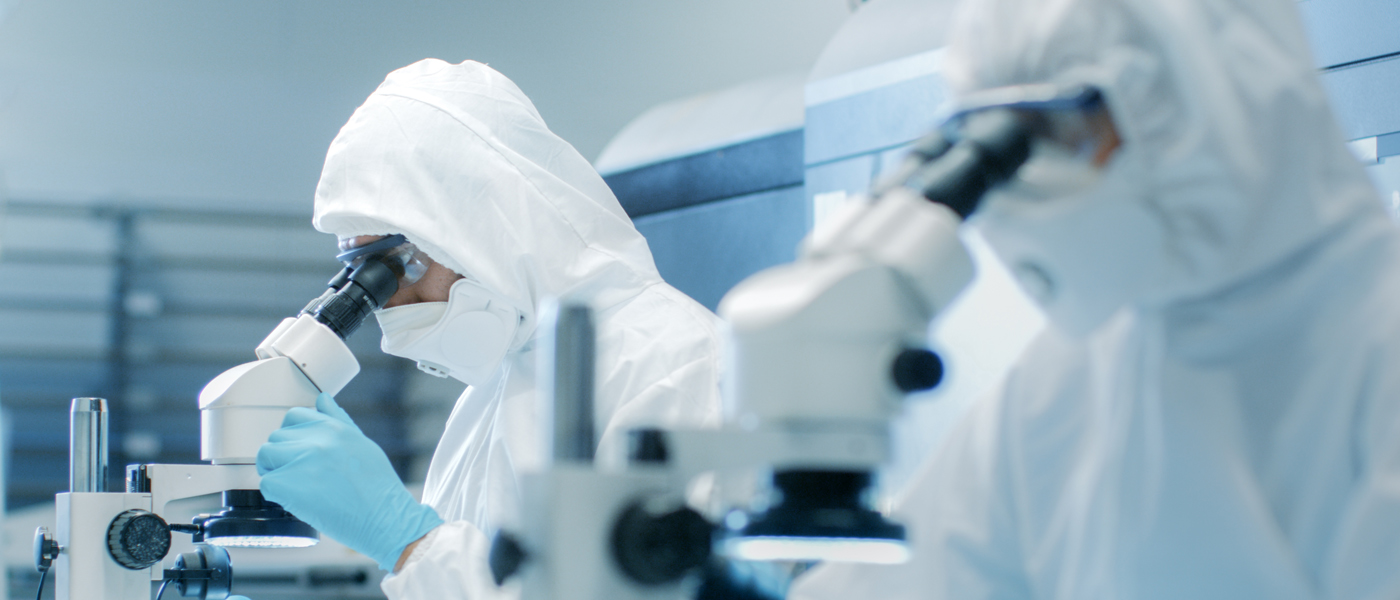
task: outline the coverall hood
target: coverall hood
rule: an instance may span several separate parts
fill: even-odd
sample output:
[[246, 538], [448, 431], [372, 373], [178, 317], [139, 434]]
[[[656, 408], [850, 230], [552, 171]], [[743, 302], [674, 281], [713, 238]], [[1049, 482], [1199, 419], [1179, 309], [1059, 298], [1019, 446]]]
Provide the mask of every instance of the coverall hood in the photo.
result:
[[[1375, 193], [1355, 159], [1346, 150], [1314, 68], [1298, 14], [1290, 0], [1244, 0], [1201, 2], [1142, 0], [987, 0], [964, 3], [954, 24], [945, 75], [957, 93], [1026, 83], [1094, 84], [1104, 92], [1123, 143], [1118, 152], [1133, 155], [1137, 187], [1122, 198], [1153, 223], [1156, 233], [1140, 236], [1140, 265], [1144, 285], [1125, 294], [1129, 300], [1157, 305], [1214, 290], [1258, 272], [1323, 237], [1360, 214], [1380, 212]], [[1065, 253], [1076, 238], [1068, 236], [1037, 249], [1046, 254]], [[1113, 293], [1116, 281], [1100, 281], [1091, 293]], [[986, 205], [991, 216], [1003, 208], [995, 197]], [[1023, 229], [1031, 232], [1037, 224], [1025, 221]], [[1098, 253], [1107, 262], [1117, 253]]]
[[436, 261], [511, 301], [523, 317], [515, 346], [532, 336], [539, 301], [547, 296], [579, 295], [601, 308], [619, 303], [660, 280], [647, 245], [600, 176], [575, 149], [548, 129], [529, 99], [509, 79], [485, 65], [470, 60], [457, 65], [429, 58], [392, 72], [357, 110], [332, 142], [316, 192], [313, 223], [316, 229], [342, 237], [401, 233]]

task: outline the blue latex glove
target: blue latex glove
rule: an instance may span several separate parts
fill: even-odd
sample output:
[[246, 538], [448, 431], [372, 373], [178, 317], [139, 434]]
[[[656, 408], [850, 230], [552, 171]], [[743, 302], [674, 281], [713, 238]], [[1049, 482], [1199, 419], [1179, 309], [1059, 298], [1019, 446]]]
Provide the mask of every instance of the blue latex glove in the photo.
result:
[[282, 428], [272, 433], [257, 455], [257, 469], [262, 476], [260, 488], [265, 498], [281, 505], [292, 514], [345, 545], [375, 560], [383, 570], [392, 571], [404, 548], [444, 522], [433, 509], [414, 500], [401, 482], [381, 448], [365, 436], [328, 393], [317, 397], [316, 410], [300, 407], [291, 409], [284, 419]]

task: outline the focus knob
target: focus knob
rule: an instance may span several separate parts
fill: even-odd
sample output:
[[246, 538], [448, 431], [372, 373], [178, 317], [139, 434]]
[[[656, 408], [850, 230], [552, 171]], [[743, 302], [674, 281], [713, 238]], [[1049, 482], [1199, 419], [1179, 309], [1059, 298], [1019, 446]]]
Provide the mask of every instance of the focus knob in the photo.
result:
[[618, 567], [634, 581], [646, 585], [658, 585], [677, 581], [693, 569], [705, 564], [710, 559], [713, 527], [695, 510], [667, 499], [657, 498], [650, 501], [644, 500], [631, 504], [617, 519], [612, 532], [612, 551]]
[[892, 366], [891, 374], [895, 384], [900, 390], [906, 393], [910, 393], [929, 390], [937, 386], [943, 378], [944, 370], [942, 362], [938, 355], [929, 350], [920, 348], [910, 348], [903, 351], [897, 356]]
[[171, 544], [170, 526], [159, 516], [146, 510], [134, 509], [125, 511], [114, 518], [109, 527], [108, 536], [109, 552], [117, 563], [128, 569], [137, 570], [149, 568], [162, 560], [170, 550]]
[[36, 569], [41, 573], [45, 572], [50, 568], [60, 552], [59, 546], [50, 533], [47, 527], [38, 527], [35, 533], [34, 542], [34, 557]]
[[518, 572], [522, 565], [528, 558], [528, 554], [518, 540], [509, 533], [503, 531], [496, 534], [489, 552], [488, 564], [494, 580], [498, 586], [503, 585], [505, 581]]

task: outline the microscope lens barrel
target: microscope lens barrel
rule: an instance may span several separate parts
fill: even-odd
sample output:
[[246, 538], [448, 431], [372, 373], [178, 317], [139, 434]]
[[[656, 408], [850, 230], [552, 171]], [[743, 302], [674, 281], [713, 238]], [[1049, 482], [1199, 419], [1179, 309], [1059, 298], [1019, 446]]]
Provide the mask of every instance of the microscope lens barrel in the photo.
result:
[[108, 419], [107, 400], [100, 398], [74, 398], [71, 405], [70, 420], [70, 492], [107, 492], [108, 453]]

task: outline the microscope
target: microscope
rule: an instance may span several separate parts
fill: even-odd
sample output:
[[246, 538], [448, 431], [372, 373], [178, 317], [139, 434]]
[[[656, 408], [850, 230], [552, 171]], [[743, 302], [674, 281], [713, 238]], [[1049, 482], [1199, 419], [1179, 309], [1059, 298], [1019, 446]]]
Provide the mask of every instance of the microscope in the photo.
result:
[[[359, 373], [359, 364], [343, 341], [398, 290], [401, 279], [423, 268], [409, 253], [394, 250], [405, 242], [403, 236], [392, 236], [339, 255], [347, 265], [329, 282], [328, 289], [293, 318], [284, 319], [255, 350], [258, 360], [234, 367], [211, 380], [198, 395], [201, 412], [201, 457], [209, 464], [148, 464], [127, 466], [124, 491], [107, 491], [107, 402], [101, 398], [73, 399], [70, 426], [70, 492], [56, 494], [57, 524], [54, 533], [41, 526], [35, 537], [35, 561], [42, 574], [54, 569], [58, 600], [151, 600], [153, 591], [158, 599], [170, 586], [180, 597], [219, 600], [230, 595], [233, 574], [226, 547], [295, 548], [317, 544], [319, 533], [261, 495], [255, 460], [258, 449], [280, 425], [290, 407], [313, 407], [319, 393], [336, 394]], [[197, 516], [192, 523], [167, 522], [171, 502], [221, 492], [224, 510]], [[195, 549], [177, 556], [173, 569], [161, 568], [172, 547], [172, 534], [191, 534]]]
[[[496, 534], [489, 563], [498, 584], [519, 585], [525, 600], [618, 600], [764, 597], [727, 589], [712, 578], [716, 561], [836, 561], [894, 564], [909, 559], [905, 530], [872, 508], [874, 470], [891, 457], [891, 422], [900, 415], [903, 395], [933, 388], [942, 380], [943, 362], [926, 344], [928, 323], [973, 280], [974, 266], [957, 230], [989, 191], [1015, 177], [1054, 118], [1034, 115], [1039, 110], [1096, 111], [1104, 107], [1096, 88], [1064, 89], [1017, 89], [1018, 96], [954, 113], [939, 130], [916, 142], [902, 164], [873, 188], [869, 200], [856, 204], [804, 241], [798, 261], [764, 270], [741, 282], [722, 299], [718, 312], [728, 326], [724, 426], [718, 429], [632, 430], [627, 468], [607, 470], [592, 465], [593, 431], [577, 424], [591, 415], [591, 363], [587, 363], [586, 316], [573, 309], [559, 311], [554, 343], [543, 345], [541, 373], [554, 375], [554, 463], [524, 477], [522, 525]], [[736, 508], [713, 521], [685, 503], [684, 489], [699, 474], [734, 468], [758, 469], [767, 474], [766, 505], [752, 510]]]

